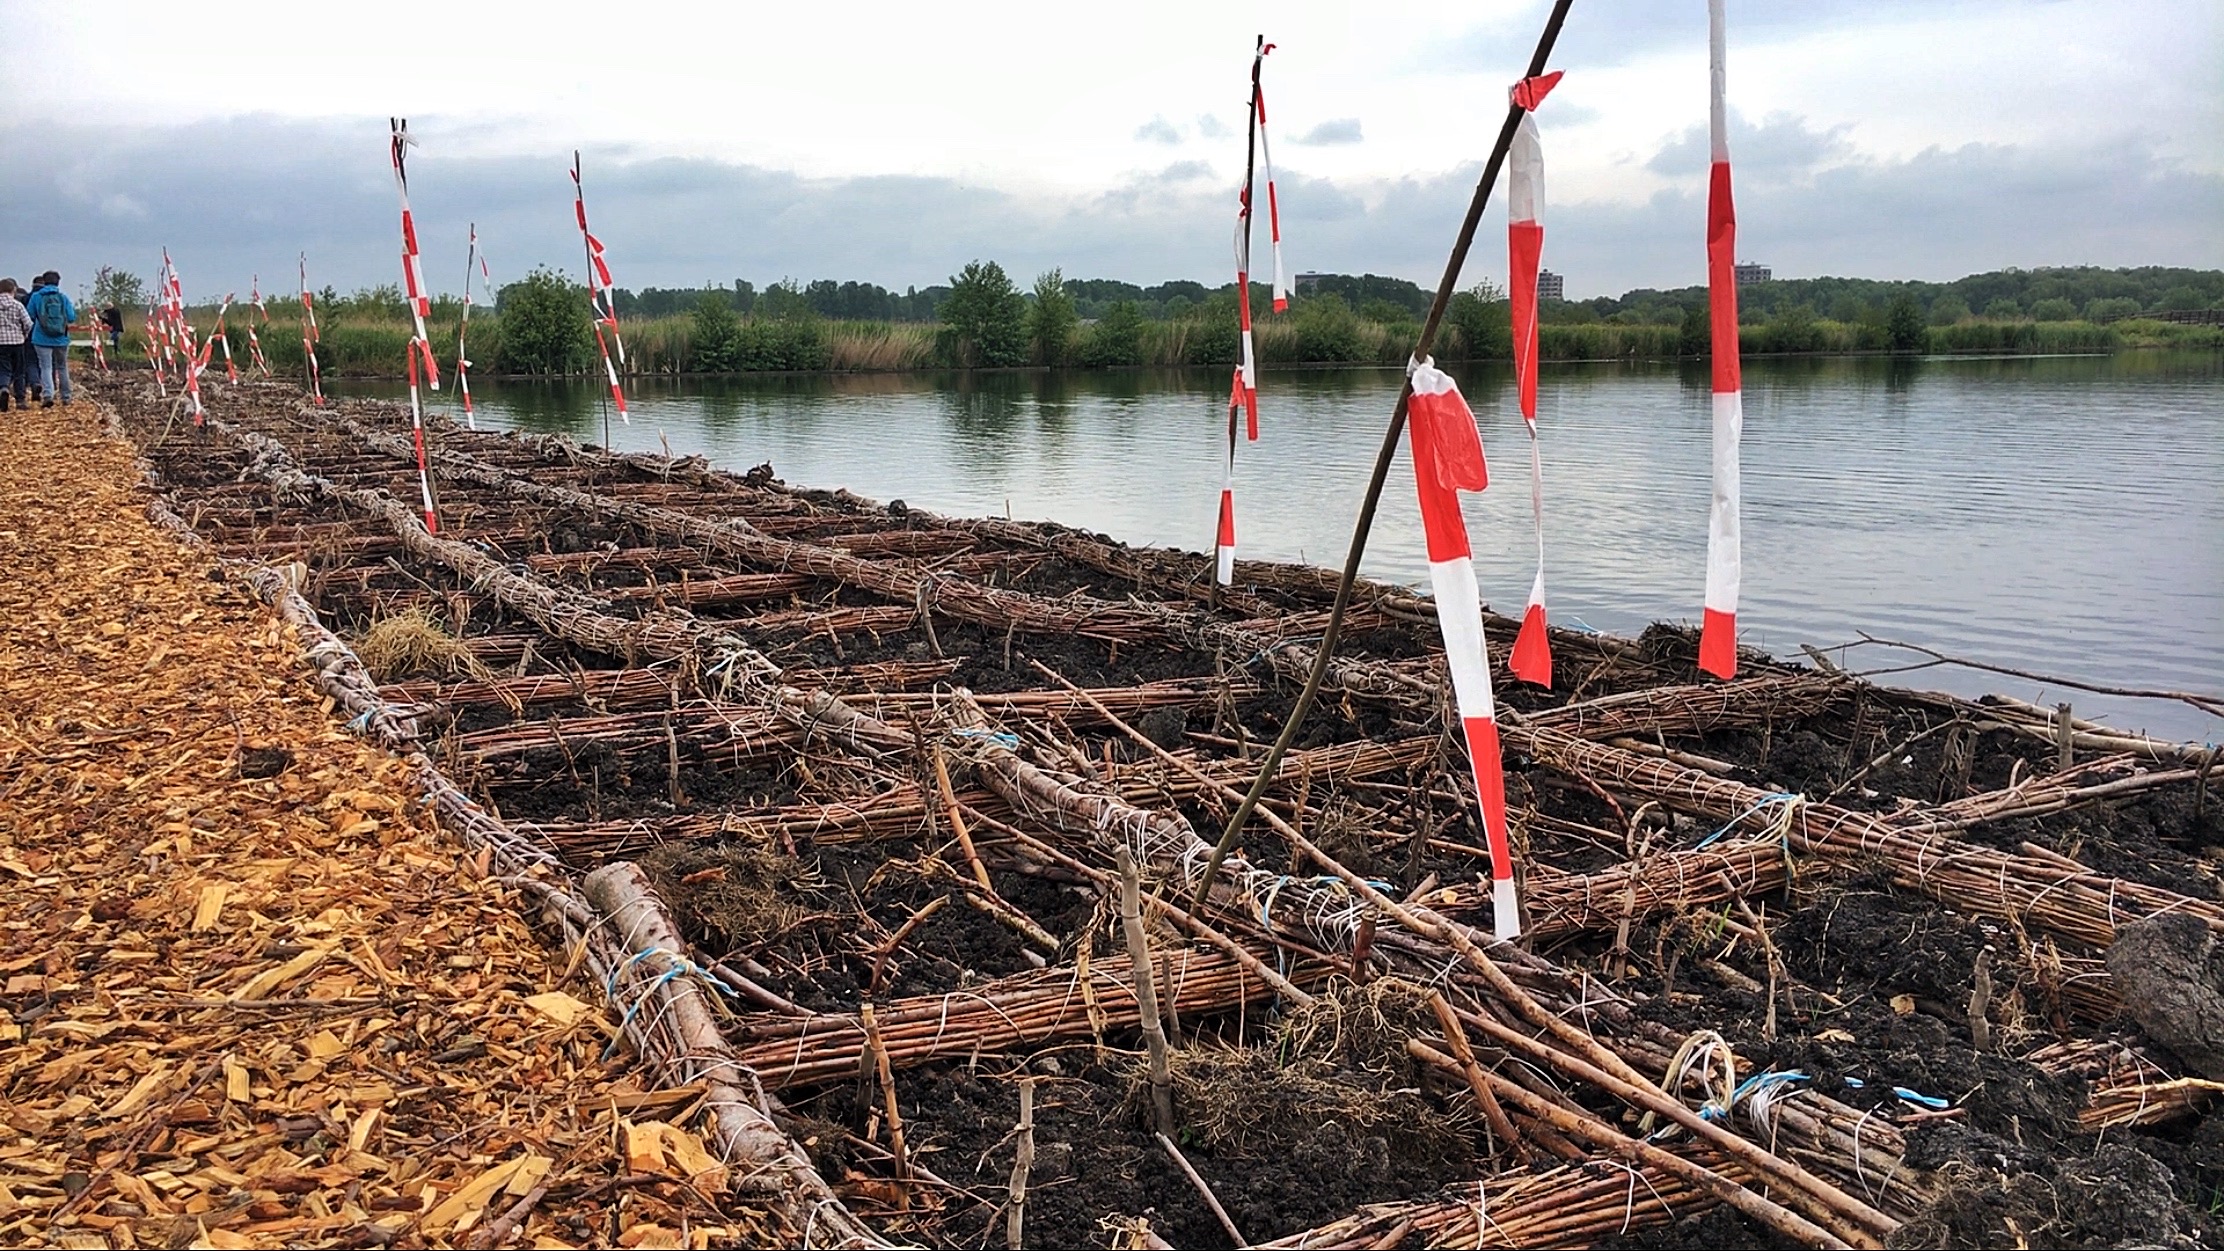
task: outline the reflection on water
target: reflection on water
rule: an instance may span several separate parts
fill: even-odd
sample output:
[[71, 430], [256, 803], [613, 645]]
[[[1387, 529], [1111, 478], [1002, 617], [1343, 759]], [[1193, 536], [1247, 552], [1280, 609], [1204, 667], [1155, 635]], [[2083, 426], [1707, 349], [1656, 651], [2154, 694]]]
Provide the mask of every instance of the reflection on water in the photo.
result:
[[[1863, 629], [2005, 664], [2124, 685], [2224, 690], [2224, 364], [2217, 356], [2149, 353], [2108, 357], [1754, 360], [1745, 371], [1745, 639], [1778, 652], [1851, 641]], [[1052, 518], [1137, 543], [1211, 547], [1228, 379], [1216, 370], [1066, 374], [888, 374], [637, 383], [631, 424], [610, 429], [618, 448], [703, 453], [729, 469], [770, 461], [784, 479], [952, 513]], [[1695, 619], [1702, 587], [1708, 481], [1708, 374], [1700, 364], [1547, 365], [1540, 396], [1552, 614], [1560, 622], [1630, 632], [1655, 619]], [[1338, 565], [1399, 380], [1394, 369], [1270, 372], [1261, 393], [1262, 440], [1238, 451], [1238, 535], [1246, 555]], [[1466, 500], [1484, 594], [1509, 609], [1523, 600], [1532, 571], [1524, 440], [1504, 366], [1461, 371], [1495, 468], [1493, 487]], [[487, 381], [474, 386], [483, 424], [601, 439], [606, 392], [591, 384]], [[2224, 739], [2224, 725], [2180, 705], [2108, 699], [2004, 678], [1934, 669], [1901, 681], [2075, 702], [2080, 713], [2181, 738]], [[1365, 564], [1370, 575], [1417, 585], [1426, 579], [1410, 469], [1400, 455]], [[397, 395], [392, 384], [363, 383], [354, 391]], [[1855, 663], [1894, 663], [1868, 648]]]

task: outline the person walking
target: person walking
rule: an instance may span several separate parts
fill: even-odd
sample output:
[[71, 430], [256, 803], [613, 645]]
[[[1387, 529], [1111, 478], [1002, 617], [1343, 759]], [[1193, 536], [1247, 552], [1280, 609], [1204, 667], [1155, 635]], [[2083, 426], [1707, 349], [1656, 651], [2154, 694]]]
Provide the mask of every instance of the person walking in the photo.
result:
[[71, 403], [72, 393], [68, 370], [69, 332], [77, 311], [59, 287], [58, 271], [48, 271], [40, 279], [26, 308], [32, 320], [31, 342], [44, 372], [46, 388], [41, 407], [52, 407], [57, 396], [65, 407]]
[[11, 399], [17, 408], [27, 407], [26, 395], [33, 389], [33, 357], [29, 341], [33, 328], [24, 304], [16, 298], [18, 284], [14, 278], [0, 278], [0, 413], [8, 410]]
[[[22, 375], [33, 399], [44, 399], [44, 390], [41, 363], [28, 337], [20, 345]], [[13, 300], [26, 310], [25, 314], [28, 319], [28, 304], [35, 281], [17, 286], [12, 295]]]

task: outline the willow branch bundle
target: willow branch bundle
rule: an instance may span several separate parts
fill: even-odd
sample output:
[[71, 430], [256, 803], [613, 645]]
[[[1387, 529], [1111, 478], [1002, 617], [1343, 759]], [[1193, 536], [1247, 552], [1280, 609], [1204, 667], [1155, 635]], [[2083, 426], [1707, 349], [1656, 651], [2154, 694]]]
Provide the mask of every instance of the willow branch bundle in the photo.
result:
[[693, 755], [713, 755], [722, 760], [770, 759], [790, 755], [808, 739], [801, 729], [774, 714], [751, 707], [690, 701], [676, 710], [579, 716], [541, 721], [527, 721], [459, 735], [450, 740], [453, 753], [487, 761], [538, 751], [564, 750], [594, 744], [617, 750], [663, 749], [672, 735]]
[[846, 1245], [880, 1245], [880, 1240], [850, 1215], [816, 1171], [805, 1152], [758, 1105], [754, 1076], [722, 1036], [701, 977], [673, 975], [692, 971], [681, 955], [687, 949], [641, 870], [630, 862], [615, 862], [587, 875], [584, 893], [610, 918], [610, 928], [633, 953], [610, 976], [620, 998], [641, 1000], [632, 1013], [652, 1019], [675, 1040], [665, 1064], [688, 1082], [705, 1086], [705, 1110], [725, 1160], [744, 1165], [755, 1180], [771, 1180], [774, 1193], [798, 1204], [813, 1227], [827, 1230]]
[[[597, 822], [543, 821], [518, 823], [552, 846], [563, 848], [567, 856], [607, 858], [670, 841], [737, 841], [763, 846], [805, 842], [839, 844], [915, 836], [924, 832], [927, 815], [926, 797], [916, 785], [905, 783], [874, 795], [820, 803], [785, 805], [765, 813], [718, 812]], [[960, 791], [961, 803], [977, 803], [985, 797], [976, 792]]]
[[[1105, 956], [1090, 960], [1086, 981], [1073, 965], [997, 979], [960, 992], [893, 1000], [876, 1010], [890, 1064], [899, 1070], [969, 1056], [1021, 1052], [1047, 1045], [1136, 1030], [1141, 1024], [1132, 965], [1126, 956]], [[860, 1018], [852, 1014], [826, 1014], [803, 1018], [751, 1015], [734, 1027], [741, 1058], [773, 1090], [849, 1079], [855, 1075], [866, 1039]], [[1177, 1014], [1202, 1018], [1270, 1000], [1276, 992], [1227, 955], [1208, 948], [1182, 947], [1163, 953], [1163, 979]], [[1333, 971], [1325, 964], [1301, 961], [1287, 974], [1304, 987], [1323, 984]]]
[[[1240, 699], [1256, 693], [1256, 687], [1245, 681], [1223, 686], [1204, 679], [1170, 679], [1131, 686], [1093, 689], [1088, 694], [1103, 705], [1122, 715], [1133, 715], [1157, 709], [1210, 707], [1230, 693]], [[1094, 706], [1081, 698], [1061, 691], [1032, 690], [990, 694], [975, 694], [971, 697], [985, 711], [1016, 717], [1039, 719], [1055, 718], [1071, 725], [1102, 724]], [[856, 701], [881, 710], [934, 708], [945, 697], [932, 693], [896, 693], [861, 696]]]
[[447, 707], [498, 706], [513, 709], [579, 702], [615, 708], [639, 705], [662, 707], [670, 704], [676, 687], [673, 679], [653, 669], [631, 668], [568, 674], [533, 675], [487, 681], [444, 682], [416, 681], [388, 684], [379, 689], [386, 698], [399, 702], [442, 705]]
[[1856, 685], [1843, 678], [1797, 674], [1766, 674], [1725, 683], [1655, 687], [1605, 696], [1527, 715], [1527, 723], [1595, 740], [1635, 734], [1698, 735], [1719, 729], [1789, 721], [1815, 716], [1849, 695]]
[[[2212, 929], [2224, 930], [2224, 907], [2164, 889], [2095, 873], [2070, 870], [2058, 862], [2008, 854], [1954, 839], [1943, 833], [1908, 830], [1882, 818], [1821, 804], [1796, 802], [1787, 831], [1792, 851], [1845, 861], [1884, 860], [1899, 885], [1917, 890], [1953, 907], [2039, 928], [2096, 948], [2112, 942], [2117, 923], [2168, 910], [2198, 914]], [[1771, 793], [1607, 745], [1596, 744], [1545, 728], [1510, 726], [1503, 731], [1506, 743], [1551, 765], [1630, 793], [1654, 798], [1674, 808], [1720, 820], [1773, 822], [1780, 817]]]
[[908, 742], [908, 736], [859, 713], [825, 692], [804, 692], [782, 682], [780, 667], [735, 637], [673, 612], [651, 612], [631, 622], [605, 613], [601, 601], [510, 570], [470, 546], [429, 535], [408, 506], [383, 490], [349, 487], [301, 472], [282, 445], [264, 436], [212, 419], [207, 427], [251, 452], [250, 470], [281, 494], [330, 495], [383, 520], [415, 556], [446, 566], [550, 634], [611, 655], [668, 658], [691, 656], [709, 661], [704, 672], [718, 672], [808, 730], [857, 745], [897, 746]]
[[[1653, 1166], [1632, 1164], [1604, 1156], [1538, 1171], [1516, 1170], [1449, 1187], [1434, 1196], [1411, 1202], [1370, 1205], [1333, 1222], [1256, 1245], [1262, 1251], [1365, 1251], [1377, 1247], [1419, 1245], [1434, 1248], [1583, 1248], [1613, 1236], [1632, 1234], [1706, 1212], [1719, 1205], [1718, 1200]], [[1694, 1159], [1717, 1159], [1703, 1152]]]
[[1894, 815], [1895, 823], [1914, 829], [1954, 829], [1987, 822], [2041, 816], [2099, 801], [2121, 799], [2198, 780], [2200, 769], [2150, 770], [2137, 766], [2134, 754], [2127, 752], [2074, 767], [2070, 771], [2024, 780], [2016, 785]]
[[2080, 1128], [2091, 1133], [2116, 1127], [2161, 1124], [2203, 1111], [2224, 1089], [2224, 1083], [2204, 1079], [2175, 1077], [2146, 1050], [2114, 1039], [2074, 1039], [2054, 1043], [2026, 1055], [2024, 1060], [2054, 1074], [2080, 1078], [2086, 1083], [2087, 1103], [2078, 1111]]
[[658, 603], [675, 602], [689, 607], [728, 606], [782, 599], [810, 588], [813, 580], [800, 575], [775, 573], [746, 573], [703, 578], [683, 578], [676, 581], [602, 588], [600, 593], [615, 603], [653, 601]]

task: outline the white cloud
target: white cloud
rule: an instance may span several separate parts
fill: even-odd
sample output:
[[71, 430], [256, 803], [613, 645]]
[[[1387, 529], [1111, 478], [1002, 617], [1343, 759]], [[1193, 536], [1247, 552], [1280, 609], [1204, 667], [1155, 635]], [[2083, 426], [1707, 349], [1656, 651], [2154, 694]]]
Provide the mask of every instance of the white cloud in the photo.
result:
[[1306, 146], [1327, 146], [1360, 144], [1363, 140], [1362, 128], [1359, 118], [1339, 118], [1321, 122], [1291, 140], [1294, 144]]

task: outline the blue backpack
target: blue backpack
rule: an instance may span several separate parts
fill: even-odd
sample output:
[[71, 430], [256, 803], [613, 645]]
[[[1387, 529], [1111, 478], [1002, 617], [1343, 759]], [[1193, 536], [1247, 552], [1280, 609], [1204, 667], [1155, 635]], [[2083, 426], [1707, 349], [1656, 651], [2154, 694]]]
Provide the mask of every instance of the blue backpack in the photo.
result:
[[67, 335], [69, 324], [65, 299], [57, 289], [49, 289], [40, 301], [37, 320], [40, 333], [51, 338], [61, 338]]

